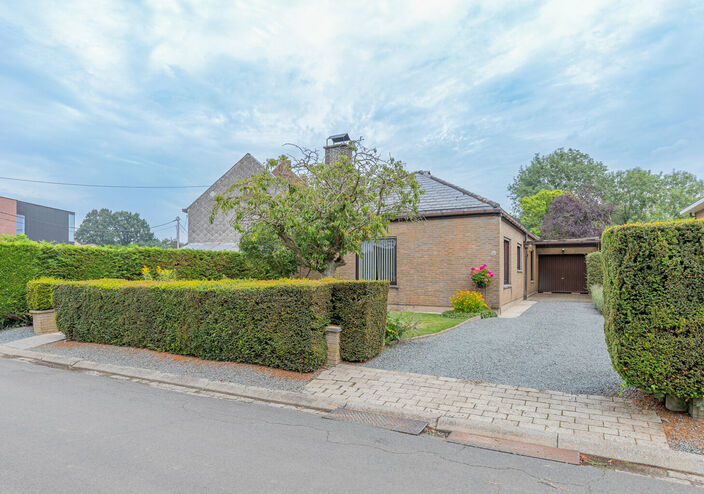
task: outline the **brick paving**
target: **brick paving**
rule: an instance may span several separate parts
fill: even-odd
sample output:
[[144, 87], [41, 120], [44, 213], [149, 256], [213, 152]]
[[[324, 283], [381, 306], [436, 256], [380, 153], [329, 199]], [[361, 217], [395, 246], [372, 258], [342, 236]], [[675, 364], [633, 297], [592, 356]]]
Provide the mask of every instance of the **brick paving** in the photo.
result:
[[519, 430], [551, 433], [594, 441], [611, 441], [623, 444], [656, 447], [669, 449], [661, 420], [654, 411], [641, 410], [622, 398], [593, 395], [578, 395], [506, 385], [474, 382], [460, 379], [391, 371], [353, 365], [343, 364], [322, 372], [304, 388], [304, 392], [322, 398], [350, 400], [354, 402], [397, 408], [401, 412], [433, 414], [455, 419], [463, 419], [478, 425], [491, 423], [496, 426], [518, 427]]

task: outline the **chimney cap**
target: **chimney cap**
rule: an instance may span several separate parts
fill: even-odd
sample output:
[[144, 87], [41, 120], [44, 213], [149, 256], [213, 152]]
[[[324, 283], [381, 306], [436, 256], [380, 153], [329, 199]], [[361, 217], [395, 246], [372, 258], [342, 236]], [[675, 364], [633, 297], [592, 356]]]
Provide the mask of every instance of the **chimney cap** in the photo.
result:
[[340, 133], [342, 134], [337, 134], [329, 136], [326, 141], [331, 141], [332, 144], [339, 144], [345, 142], [350, 141], [350, 137], [349, 137], [348, 133]]

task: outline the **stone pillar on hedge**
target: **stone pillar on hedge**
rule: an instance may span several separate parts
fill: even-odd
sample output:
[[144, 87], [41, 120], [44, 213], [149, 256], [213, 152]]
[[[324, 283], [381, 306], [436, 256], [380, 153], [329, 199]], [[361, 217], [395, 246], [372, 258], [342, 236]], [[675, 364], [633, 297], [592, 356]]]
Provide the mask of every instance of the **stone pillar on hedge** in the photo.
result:
[[696, 420], [704, 421], [704, 400], [702, 397], [697, 399], [693, 399], [689, 401], [688, 411], [692, 418]]
[[341, 363], [340, 348], [340, 334], [342, 331], [341, 327], [333, 325], [328, 325], [325, 330], [325, 337], [327, 345], [327, 360], [326, 365], [330, 367], [337, 365]]
[[33, 321], [34, 334], [44, 334], [58, 332], [58, 329], [56, 325], [55, 314], [55, 310], [52, 309], [48, 310], [30, 310]]

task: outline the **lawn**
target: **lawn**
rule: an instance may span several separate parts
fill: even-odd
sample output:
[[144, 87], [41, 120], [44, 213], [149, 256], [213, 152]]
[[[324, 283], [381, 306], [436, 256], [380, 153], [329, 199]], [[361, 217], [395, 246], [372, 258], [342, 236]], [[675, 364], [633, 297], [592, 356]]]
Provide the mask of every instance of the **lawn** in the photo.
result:
[[[465, 317], [445, 317], [440, 314], [424, 313], [415, 313], [414, 311], [413, 315], [420, 321], [420, 325], [419, 329], [409, 332], [402, 337], [405, 339], [423, 335], [436, 333], [457, 325], [473, 315], [469, 314]], [[389, 312], [394, 315], [399, 314], [399, 312]]]

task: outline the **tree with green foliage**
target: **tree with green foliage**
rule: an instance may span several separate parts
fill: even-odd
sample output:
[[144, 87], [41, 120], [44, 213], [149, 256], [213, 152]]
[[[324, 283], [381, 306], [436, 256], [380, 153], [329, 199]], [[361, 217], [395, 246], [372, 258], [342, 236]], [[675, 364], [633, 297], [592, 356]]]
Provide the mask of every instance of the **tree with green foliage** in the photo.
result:
[[679, 212], [687, 206], [704, 195], [704, 182], [691, 173], [683, 171], [674, 171], [668, 174], [656, 173], [638, 168], [613, 172], [613, 189], [607, 193], [607, 198], [616, 205], [614, 217], [614, 224], [625, 224], [639, 222], [663, 221], [679, 218]]
[[148, 223], [137, 214], [124, 211], [113, 212], [105, 208], [99, 210], [94, 209], [88, 213], [77, 230], [75, 236], [76, 240], [83, 244], [110, 245], [118, 245], [127, 246], [131, 244], [145, 244], [155, 241], [155, 237], [151, 231]]
[[294, 274], [297, 268], [297, 261], [295, 256], [291, 250], [285, 247], [280, 239], [273, 231], [262, 224], [258, 224], [252, 228], [240, 238], [239, 245], [240, 252], [245, 255], [246, 259], [254, 263], [262, 264], [274, 272], [281, 273], [282, 276], [290, 276]]
[[520, 198], [519, 201], [521, 213], [520, 214], [520, 222], [533, 233], [539, 236], [541, 235], [541, 225], [544, 217], [548, 210], [550, 205], [555, 198], [566, 193], [562, 190], [543, 190], [533, 195]]
[[[403, 163], [391, 157], [384, 159], [377, 150], [364, 147], [361, 140], [348, 142], [350, 157], [341, 152], [337, 161], [328, 165], [320, 161], [318, 151], [295, 146], [303, 156], [296, 158], [283, 156], [276, 160], [269, 160], [263, 172], [253, 175], [234, 184], [223, 194], [215, 195], [216, 204], [211, 215], [233, 213], [234, 227], [244, 233], [261, 227], [275, 234], [284, 246], [292, 252], [298, 265], [328, 276], [334, 276], [337, 268], [344, 264], [344, 255], [351, 253], [361, 253], [361, 242], [386, 236], [391, 221], [400, 217], [411, 219], [416, 215], [421, 191], [413, 175], [405, 170]], [[272, 173], [278, 167], [288, 167], [293, 174]]]
[[598, 191], [603, 192], [609, 190], [611, 181], [607, 168], [602, 162], [596, 161], [587, 154], [571, 148], [567, 150], [560, 148], [547, 155], [535, 154], [530, 165], [526, 167], [522, 166], [513, 182], [508, 188], [510, 196], [516, 209], [520, 208], [520, 199], [525, 197], [534, 195], [543, 190], [561, 190], [571, 192], [577, 192], [585, 186], [591, 187]]

